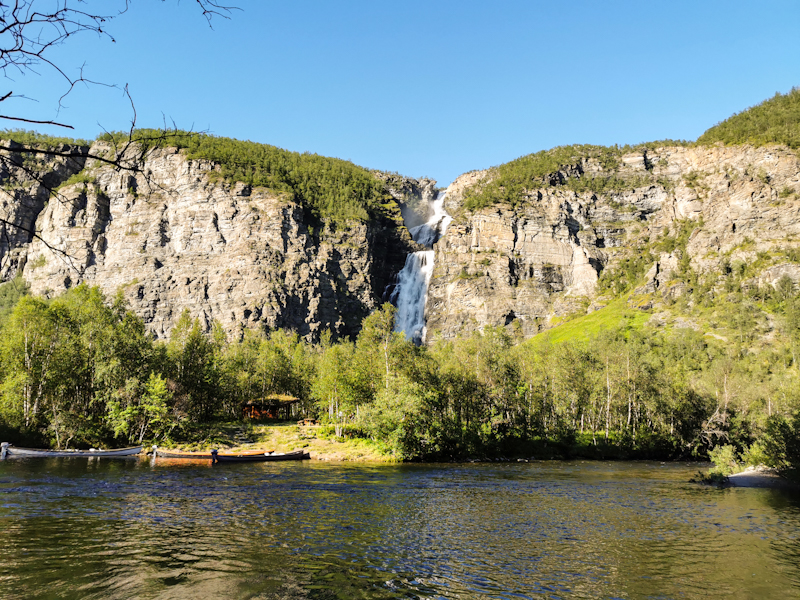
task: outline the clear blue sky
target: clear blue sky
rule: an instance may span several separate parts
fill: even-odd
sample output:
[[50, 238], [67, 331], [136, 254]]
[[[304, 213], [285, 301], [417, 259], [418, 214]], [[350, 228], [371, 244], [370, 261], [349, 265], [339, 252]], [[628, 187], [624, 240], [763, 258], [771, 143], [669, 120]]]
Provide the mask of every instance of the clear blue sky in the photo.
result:
[[[137, 125], [160, 127], [165, 120], [184, 128], [347, 159], [367, 167], [435, 178], [443, 186], [463, 172], [499, 164], [532, 152], [568, 143], [623, 144], [668, 138], [693, 139], [720, 120], [800, 83], [800, 3], [796, 1], [568, 1], [315, 1], [227, 0], [241, 8], [228, 20], [215, 18], [211, 30], [191, 0], [133, 0], [130, 11], [107, 24], [117, 43], [89, 35], [72, 38], [50, 56], [72, 75], [83, 65], [86, 78], [130, 87], [138, 115]], [[93, 86], [74, 90], [57, 118], [75, 126], [74, 137], [93, 138], [103, 130], [128, 129], [131, 108], [119, 90]], [[51, 119], [64, 84], [43, 67], [38, 75], [15, 76], [2, 85], [35, 100], [9, 100], [3, 104], [4, 113]], [[88, 6], [121, 6], [121, 0], [89, 0]]]

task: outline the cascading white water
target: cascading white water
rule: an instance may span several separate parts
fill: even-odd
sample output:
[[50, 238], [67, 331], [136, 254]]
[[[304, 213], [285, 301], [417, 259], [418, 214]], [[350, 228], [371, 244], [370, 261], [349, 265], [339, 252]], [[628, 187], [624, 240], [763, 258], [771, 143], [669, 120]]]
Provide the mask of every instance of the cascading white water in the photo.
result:
[[407, 339], [417, 344], [421, 344], [424, 340], [425, 332], [425, 304], [427, 296], [427, 291], [434, 265], [434, 250], [414, 252], [408, 256], [404, 267], [398, 276], [398, 284], [396, 288], [396, 294], [397, 312], [395, 318], [395, 330], [404, 332]]
[[446, 192], [440, 192], [430, 206], [432, 215], [427, 222], [421, 225], [414, 227], [409, 230], [414, 241], [428, 248], [432, 248], [439, 238], [445, 234], [448, 226], [453, 219], [444, 211], [444, 203]]
[[[424, 342], [426, 333], [425, 318], [425, 308], [428, 288], [434, 265], [434, 250], [426, 250], [413, 253], [408, 256], [404, 267], [398, 276], [398, 283], [391, 300], [396, 304], [395, 330], [404, 332], [407, 339], [417, 344]], [[430, 249], [446, 231], [452, 219], [444, 209], [445, 192], [440, 192], [431, 204], [432, 215], [427, 222], [409, 230], [414, 241]]]

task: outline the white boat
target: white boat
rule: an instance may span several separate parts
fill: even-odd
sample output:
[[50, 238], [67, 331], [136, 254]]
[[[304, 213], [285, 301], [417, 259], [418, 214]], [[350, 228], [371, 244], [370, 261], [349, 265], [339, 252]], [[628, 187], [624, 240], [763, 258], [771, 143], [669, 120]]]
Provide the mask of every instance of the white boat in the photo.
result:
[[0, 455], [11, 457], [116, 457], [122, 457], [135, 455], [141, 453], [142, 446], [131, 447], [118, 449], [104, 450], [97, 449], [83, 450], [56, 450], [24, 448], [16, 447], [4, 442], [0, 451]]

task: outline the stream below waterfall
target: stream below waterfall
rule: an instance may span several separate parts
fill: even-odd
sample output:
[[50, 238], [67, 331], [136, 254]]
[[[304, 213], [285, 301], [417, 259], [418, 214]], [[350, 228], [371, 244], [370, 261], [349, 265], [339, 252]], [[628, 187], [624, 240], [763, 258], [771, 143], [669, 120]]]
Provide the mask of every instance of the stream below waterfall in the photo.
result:
[[404, 332], [406, 339], [420, 346], [425, 340], [426, 330], [425, 308], [429, 283], [434, 269], [434, 257], [435, 253], [432, 249], [435, 244], [445, 233], [452, 219], [444, 209], [445, 192], [440, 192], [427, 208], [430, 216], [424, 224], [409, 228], [413, 240], [427, 249], [412, 253], [407, 258], [404, 267], [398, 275], [398, 282], [390, 299], [397, 308], [395, 320], [395, 331]]

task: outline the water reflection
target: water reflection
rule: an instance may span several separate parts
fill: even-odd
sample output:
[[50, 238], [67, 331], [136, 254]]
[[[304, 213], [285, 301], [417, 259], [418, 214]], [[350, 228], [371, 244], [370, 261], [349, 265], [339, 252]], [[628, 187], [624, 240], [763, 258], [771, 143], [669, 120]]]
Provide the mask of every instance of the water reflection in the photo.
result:
[[161, 598], [353, 598], [464, 597], [511, 598], [681, 597], [784, 598], [800, 592], [800, 506], [796, 497], [769, 490], [709, 489], [686, 483], [697, 466], [650, 463], [558, 463], [384, 466], [283, 463], [225, 465], [68, 459], [19, 460], [0, 463], [0, 545], [6, 550], [0, 573], [0, 597]]

